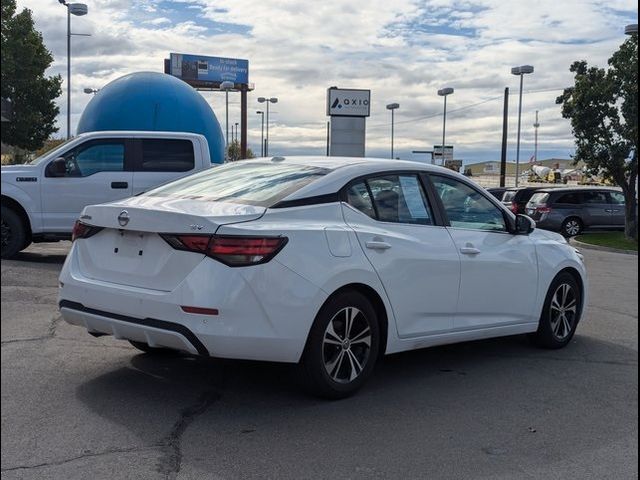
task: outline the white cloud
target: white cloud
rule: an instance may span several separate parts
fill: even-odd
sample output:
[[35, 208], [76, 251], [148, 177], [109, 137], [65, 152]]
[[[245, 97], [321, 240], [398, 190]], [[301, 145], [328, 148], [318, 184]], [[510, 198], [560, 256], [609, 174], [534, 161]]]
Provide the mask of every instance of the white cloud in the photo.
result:
[[[73, 30], [93, 36], [73, 38], [73, 101], [72, 122], [74, 126], [90, 97], [81, 92], [84, 87], [97, 88], [126, 73], [143, 70], [163, 71], [163, 60], [171, 51], [250, 59], [250, 79], [257, 87], [250, 97], [249, 126], [250, 144], [259, 151], [260, 117], [255, 114], [257, 96], [277, 96], [281, 100], [274, 108], [270, 133], [272, 153], [304, 152], [323, 153], [326, 133], [325, 92], [329, 85], [372, 89], [372, 115], [368, 120], [367, 153], [387, 155], [389, 143], [390, 117], [384, 106], [393, 100], [402, 106], [396, 113], [396, 150], [408, 159], [412, 149], [424, 149], [439, 141], [442, 125], [442, 100], [435, 92], [444, 85], [457, 89], [448, 101], [447, 137], [464, 160], [497, 158], [500, 146], [503, 87], [511, 87], [510, 148], [515, 144], [518, 79], [510, 74], [510, 66], [531, 63], [537, 71], [525, 79], [525, 92], [523, 106], [523, 154], [526, 158], [533, 145], [533, 112], [540, 109], [540, 150], [568, 155], [573, 147], [568, 121], [562, 119], [554, 98], [573, 80], [567, 67], [575, 60], [583, 58], [601, 66], [624, 39], [623, 26], [635, 20], [638, 5], [630, 0], [513, 0], [507, 3], [502, 0], [373, 0], [360, 4], [338, 0], [315, 2], [296, 0], [233, 0], [165, 2], [91, 0], [87, 17], [73, 18]], [[35, 0], [19, 0], [19, 5], [31, 8], [46, 43], [56, 57], [51, 73], [66, 72], [65, 11], [58, 3]], [[224, 117], [224, 97], [214, 93], [203, 93], [222, 121]], [[239, 121], [239, 99], [233, 98], [229, 117], [233, 123]], [[65, 123], [63, 96], [60, 126]], [[472, 109], [459, 108], [479, 104]]]

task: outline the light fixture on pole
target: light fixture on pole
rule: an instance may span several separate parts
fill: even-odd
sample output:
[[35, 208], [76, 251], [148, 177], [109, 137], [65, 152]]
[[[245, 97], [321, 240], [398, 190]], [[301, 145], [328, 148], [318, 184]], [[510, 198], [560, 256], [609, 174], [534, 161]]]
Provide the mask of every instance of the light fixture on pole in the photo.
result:
[[386, 109], [390, 110], [391, 112], [391, 120], [392, 118], [391, 127], [391, 159], [395, 158], [394, 157], [394, 111], [399, 108], [399, 104], [397, 103], [392, 103], [387, 105], [386, 104]]
[[437, 90], [437, 94], [444, 97], [443, 125], [442, 146], [442, 166], [445, 162], [445, 149], [446, 127], [446, 114], [447, 100], [447, 96], [454, 93], [454, 88], [448, 87]]
[[516, 154], [516, 167], [515, 186], [517, 187], [519, 183], [519, 168], [520, 146], [521, 123], [522, 101], [523, 80], [524, 74], [530, 74], [534, 72], [534, 67], [530, 65], [522, 65], [524, 66], [514, 67], [510, 70], [512, 74], [520, 77], [519, 101], [518, 116], [517, 141]]
[[71, 35], [81, 35], [83, 34], [71, 34], [71, 15], [80, 16], [85, 16], [88, 12], [88, 8], [86, 4], [80, 3], [67, 3], [66, 0], [59, 0], [59, 3], [63, 5], [67, 8], [67, 139], [71, 138], [71, 119], [70, 121], [71, 113]]
[[96, 95], [99, 90], [100, 89], [88, 88], [84, 88], [83, 90], [85, 94], [91, 94]]
[[266, 111], [266, 128], [265, 149], [264, 156], [268, 156], [269, 138], [269, 103], [278, 103], [278, 98], [274, 97], [267, 98], [263, 97], [260, 97], [256, 100], [260, 103], [266, 103], [267, 106]]
[[256, 111], [256, 114], [260, 114], [261, 116], [261, 157], [265, 157], [264, 150], [264, 111]]
[[625, 34], [630, 35], [637, 35], [638, 33], [638, 24], [630, 24], [625, 27]]
[[[228, 151], [229, 141], [229, 124], [228, 101], [229, 103], [228, 97], [229, 91], [233, 89], [235, 85], [230, 81], [223, 81], [220, 85], [220, 90], [224, 90], [226, 95], [225, 104], [225, 118], [226, 116], [225, 127], [226, 133], [225, 138], [225, 142]], [[228, 152], [224, 155], [228, 157]]]

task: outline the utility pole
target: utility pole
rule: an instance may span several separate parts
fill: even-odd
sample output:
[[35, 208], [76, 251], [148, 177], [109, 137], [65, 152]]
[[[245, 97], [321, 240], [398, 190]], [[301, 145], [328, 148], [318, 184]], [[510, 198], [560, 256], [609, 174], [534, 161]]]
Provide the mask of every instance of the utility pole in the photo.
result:
[[540, 125], [538, 118], [538, 114], [539, 112], [540, 111], [536, 110], [535, 115], [535, 123], [533, 124], [534, 128], [534, 162], [537, 162], [538, 158], [537, 152], [538, 150], [538, 129]]
[[507, 152], [507, 141], [508, 119], [508, 110], [509, 92], [509, 88], [506, 86], [504, 94], [503, 119], [502, 144], [501, 158], [500, 173], [500, 187], [505, 187], [506, 170]]

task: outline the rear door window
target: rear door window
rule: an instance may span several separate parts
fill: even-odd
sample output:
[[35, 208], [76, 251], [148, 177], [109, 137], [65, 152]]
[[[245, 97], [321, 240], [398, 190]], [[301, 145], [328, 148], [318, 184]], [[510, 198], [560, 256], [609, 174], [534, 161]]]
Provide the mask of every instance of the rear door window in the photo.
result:
[[579, 192], [573, 192], [571, 193], [567, 193], [562, 195], [557, 199], [555, 203], [568, 204], [578, 204], [582, 203], [581, 198], [581, 196]]
[[136, 166], [136, 171], [149, 172], [186, 172], [192, 170], [195, 165], [194, 148], [191, 140], [179, 139], [141, 139], [141, 157], [139, 165]]
[[584, 203], [589, 204], [605, 204], [609, 203], [607, 196], [607, 192], [588, 191], [582, 193]]
[[516, 192], [517, 191], [506, 191], [503, 196], [502, 198], [502, 202], [510, 202], [514, 199]]

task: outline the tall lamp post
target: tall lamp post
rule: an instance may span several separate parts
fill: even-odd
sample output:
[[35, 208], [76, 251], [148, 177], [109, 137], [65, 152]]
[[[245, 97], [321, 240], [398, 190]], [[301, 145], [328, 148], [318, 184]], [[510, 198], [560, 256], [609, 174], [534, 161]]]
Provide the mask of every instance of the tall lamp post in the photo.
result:
[[67, 8], [67, 139], [71, 138], [71, 118], [70, 120], [71, 112], [71, 36], [75, 34], [71, 34], [71, 15], [80, 16], [86, 15], [88, 12], [88, 8], [86, 4], [80, 3], [67, 3], [66, 0], [59, 0], [59, 3], [63, 5]]
[[229, 103], [229, 99], [228, 95], [230, 90], [234, 89], [234, 83], [230, 81], [223, 81], [220, 85], [220, 90], [224, 90], [226, 95], [225, 102], [225, 118], [226, 116], [225, 124], [226, 136], [225, 134], [226, 150], [225, 157], [229, 156], [228, 155], [229, 137], [229, 106], [228, 108]]
[[397, 103], [392, 103], [387, 105], [386, 104], [386, 108], [391, 111], [391, 117], [392, 121], [391, 122], [391, 157], [389, 158], [393, 159], [394, 157], [394, 111], [399, 108], [399, 104]]
[[265, 157], [264, 150], [264, 111], [256, 111], [256, 115], [257, 114], [261, 115], [261, 157]]
[[278, 103], [278, 98], [274, 97], [267, 98], [263, 97], [260, 97], [256, 100], [260, 103], [266, 103], [267, 108], [266, 109], [266, 128], [265, 149], [264, 156], [268, 156], [269, 140], [269, 103]]
[[538, 119], [538, 115], [539, 111], [537, 110], [536, 109], [535, 118], [535, 123], [533, 124], [534, 128], [534, 161], [537, 162], [538, 158], [537, 152], [538, 150], [538, 130], [540, 126], [539, 120]]
[[517, 187], [519, 184], [519, 168], [520, 146], [521, 123], [522, 101], [523, 80], [524, 74], [530, 74], [534, 72], [534, 67], [530, 65], [522, 65], [524, 66], [514, 67], [510, 70], [512, 74], [520, 77], [519, 101], [518, 116], [517, 141], [516, 154], [516, 167], [515, 186]]
[[446, 127], [446, 116], [447, 96], [454, 93], [454, 88], [448, 87], [438, 90], [438, 95], [444, 97], [444, 101], [443, 124], [442, 147], [442, 166], [445, 162], [445, 149]]

